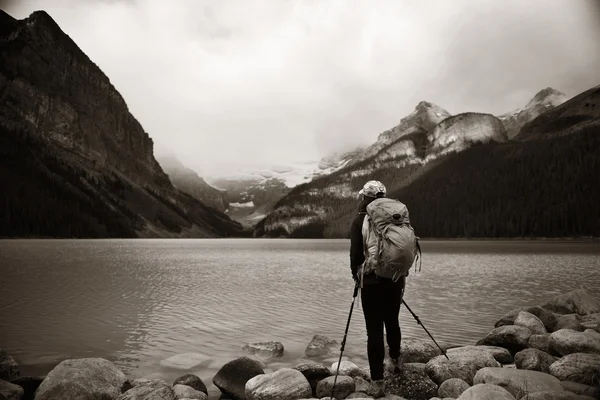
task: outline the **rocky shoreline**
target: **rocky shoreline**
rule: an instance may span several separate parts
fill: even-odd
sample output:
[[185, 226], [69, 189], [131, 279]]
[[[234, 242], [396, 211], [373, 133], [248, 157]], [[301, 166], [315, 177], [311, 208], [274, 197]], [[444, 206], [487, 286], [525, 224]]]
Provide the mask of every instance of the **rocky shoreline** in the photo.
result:
[[[404, 339], [402, 345], [402, 369], [395, 369], [386, 361], [386, 399], [407, 400], [493, 400], [583, 400], [600, 399], [600, 300], [584, 289], [577, 289], [554, 298], [544, 305], [526, 307], [508, 312], [483, 339], [470, 346], [445, 346], [448, 358], [429, 340]], [[21, 377], [18, 364], [6, 351], [0, 349], [0, 399], [17, 400], [184, 400], [188, 399], [207, 400], [209, 395], [205, 382], [191, 373], [179, 377], [171, 384], [159, 379], [130, 379], [110, 361], [100, 358], [71, 359], [60, 362], [46, 377]], [[276, 400], [329, 399], [338, 362], [326, 366], [316, 361], [270, 371], [261, 360], [281, 357], [284, 352], [284, 344], [277, 342], [248, 343], [242, 350], [249, 355], [232, 360], [221, 367], [211, 382], [221, 391], [221, 399], [244, 400]], [[343, 357], [334, 395], [336, 399], [368, 399], [369, 372], [367, 367], [358, 365]], [[305, 350], [307, 359], [339, 355], [338, 342], [316, 334]]]

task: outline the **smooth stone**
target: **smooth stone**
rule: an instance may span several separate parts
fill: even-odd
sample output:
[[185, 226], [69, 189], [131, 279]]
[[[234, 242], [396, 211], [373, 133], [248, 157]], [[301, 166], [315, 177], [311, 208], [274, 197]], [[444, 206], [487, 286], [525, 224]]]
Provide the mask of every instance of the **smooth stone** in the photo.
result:
[[142, 381], [132, 388], [119, 396], [116, 400], [177, 400], [173, 390], [164, 380], [157, 379]]
[[457, 398], [466, 390], [471, 386], [468, 383], [459, 378], [452, 378], [445, 381], [438, 387], [437, 393], [438, 397], [443, 398]]
[[362, 392], [366, 393], [370, 386], [370, 382], [365, 379], [361, 377], [354, 377], [355, 385], [355, 391], [358, 392]]
[[534, 334], [541, 334], [548, 333], [546, 328], [543, 322], [539, 318], [532, 314], [526, 311], [521, 311], [515, 320], [514, 325], [521, 326], [527, 328]]
[[[357, 365], [350, 361], [342, 361], [339, 365], [339, 375], [346, 375], [352, 377], [360, 376], [364, 378], [364, 371]], [[330, 370], [332, 375], [335, 375], [338, 367], [338, 362], [336, 362], [331, 365]], [[369, 378], [368, 374], [366, 378]]]
[[460, 352], [449, 354], [449, 360], [442, 356], [435, 357], [426, 364], [426, 371], [429, 376], [436, 384], [440, 385], [445, 381], [452, 378], [459, 378], [471, 385], [475, 374], [481, 369], [485, 367], [501, 367], [501, 364], [494, 358], [490, 352], [483, 351], [477, 352]]
[[581, 317], [579, 322], [584, 329], [591, 329], [595, 331], [600, 333], [600, 313], [594, 313], [596, 314], [591, 314]]
[[273, 358], [282, 357], [284, 353], [284, 347], [282, 343], [278, 342], [271, 341], [269, 342], [259, 342], [246, 344], [242, 349], [243, 352], [253, 355], [255, 355], [266, 358]]
[[561, 384], [565, 390], [580, 395], [588, 396], [594, 398], [600, 399], [600, 387], [597, 387], [580, 383], [569, 381], [561, 381]]
[[438, 388], [437, 384], [429, 377], [426, 371], [420, 363], [406, 363], [397, 371], [384, 370], [384, 374], [385, 390], [386, 394], [390, 394], [399, 396], [413, 400], [427, 400], [436, 395]]
[[352, 393], [345, 398], [347, 399], [374, 399], [368, 395], [365, 391], [357, 391], [353, 393]]
[[500, 368], [484, 368], [477, 372], [473, 381], [474, 385], [482, 383], [498, 385], [506, 389], [517, 399], [523, 396], [525, 392], [530, 393], [541, 391], [548, 391], [563, 392], [564, 390], [559, 380], [551, 375], [542, 372], [525, 370]]
[[[338, 376], [337, 379], [333, 395], [337, 399], [345, 399], [349, 395], [355, 391], [355, 383], [353, 378], [348, 376]], [[330, 376], [320, 381], [317, 386], [317, 397], [322, 398], [327, 396], [331, 396], [335, 376]]]
[[251, 378], [264, 373], [263, 366], [257, 361], [244, 356], [224, 364], [213, 378], [213, 384], [220, 389], [223, 394], [233, 397], [233, 400], [245, 400], [245, 385]]
[[537, 349], [528, 348], [519, 352], [515, 356], [515, 363], [518, 369], [531, 370], [549, 373], [549, 369], [550, 365], [556, 361], [556, 358], [549, 354]]
[[509, 392], [505, 389], [499, 386], [491, 384], [476, 384], [463, 392], [456, 400], [515, 400], [515, 397]]
[[245, 386], [245, 392], [246, 400], [293, 400], [312, 396], [312, 389], [307, 379], [300, 371], [289, 368], [284, 368], [269, 374], [264, 374], [255, 376], [248, 381]]
[[533, 333], [527, 328], [515, 325], [506, 325], [494, 329], [483, 339], [482, 344], [486, 345], [503, 347], [511, 351], [516, 352], [526, 348], [529, 338]]
[[24, 395], [24, 389], [20, 386], [9, 382], [4, 380], [0, 380], [0, 399], [13, 400], [21, 400]]
[[574, 330], [566, 329], [562, 329], [551, 334], [549, 340], [550, 348], [554, 351], [563, 356], [574, 353], [589, 353], [600, 354], [600, 333], [590, 329], [583, 332], [578, 332]]
[[442, 354], [440, 350], [434, 344], [417, 339], [403, 339], [401, 342], [401, 361], [404, 363], [426, 363], [435, 357]]
[[564, 314], [575, 313], [581, 315], [587, 315], [595, 313], [600, 313], [600, 300], [587, 290], [580, 288], [581, 289], [576, 289], [556, 297], [545, 304], [542, 307], [557, 313]]
[[127, 381], [126, 375], [110, 361], [100, 358], [84, 358], [80, 359], [70, 359], [60, 362], [55, 368], [50, 371], [38, 388], [35, 394], [35, 400], [53, 400], [59, 398], [63, 399], [94, 400], [100, 398], [115, 398], [122, 393], [121, 389]]
[[160, 361], [160, 366], [167, 368], [171, 368], [181, 370], [189, 370], [193, 368], [197, 367], [203, 363], [211, 360], [208, 356], [198, 353], [182, 353], [184, 354], [179, 354]]
[[553, 332], [558, 322], [559, 315], [556, 314], [539, 306], [533, 306], [535, 307], [530, 307], [524, 310], [532, 314], [538, 318], [544, 325], [547, 331], [548, 332]]
[[312, 389], [313, 394], [316, 394], [316, 389], [318, 384], [321, 380], [326, 378], [332, 375], [330, 369], [320, 364], [307, 363], [303, 363], [295, 366], [292, 368], [301, 372], [305, 377], [308, 381]]
[[20, 372], [19, 367], [17, 363], [12, 356], [9, 355], [7, 351], [0, 347], [0, 379], [7, 381], [10, 381], [16, 379], [20, 376]]
[[202, 380], [202, 379], [195, 375], [191, 374], [186, 374], [179, 377], [174, 381], [173, 386], [180, 384], [189, 386], [196, 390], [204, 393], [208, 395], [208, 391], [206, 386]]
[[563, 329], [571, 329], [577, 331], [584, 331], [585, 329], [581, 322], [582, 317], [577, 314], [567, 314], [563, 315], [559, 315], [557, 323], [554, 329], [550, 332], [554, 332]]
[[314, 335], [312, 339], [305, 350], [305, 355], [310, 358], [327, 356], [332, 353], [332, 347], [340, 345], [337, 341], [329, 338], [323, 335]]
[[539, 335], [532, 335], [529, 339], [527, 344], [527, 348], [537, 349], [546, 353], [555, 355], [551, 349], [549, 340], [550, 336], [550, 333]]
[[559, 393], [548, 391], [542, 392], [537, 392], [529, 394], [522, 399], [525, 400], [595, 400], [587, 396], [583, 396], [579, 395], [569, 392], [565, 392]]
[[600, 354], [577, 353], [573, 353], [563, 357], [551, 365], [549, 371], [552, 375], [562, 381], [572, 381], [594, 386], [600, 386]]
[[449, 349], [447, 353], [452, 354], [460, 352], [480, 352], [482, 351], [490, 353], [499, 363], [504, 364], [508, 364], [513, 362], [513, 357], [509, 351], [503, 347], [483, 345], [479, 345], [477, 346], [465, 346]]
[[181, 384], [173, 385], [173, 391], [176, 399], [180, 400], [181, 399], [190, 399], [203, 400], [207, 400], [208, 396], [206, 393], [202, 392], [191, 387], [186, 385]]

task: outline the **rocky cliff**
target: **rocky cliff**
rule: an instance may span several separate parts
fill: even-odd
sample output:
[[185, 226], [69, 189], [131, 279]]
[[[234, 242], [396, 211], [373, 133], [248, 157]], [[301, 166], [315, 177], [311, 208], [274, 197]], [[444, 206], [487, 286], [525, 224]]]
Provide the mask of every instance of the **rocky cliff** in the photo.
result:
[[0, 216], [2, 228], [0, 236], [74, 236], [78, 237], [145, 236], [216, 236], [241, 233], [241, 226], [220, 213], [174, 188], [154, 157], [152, 140], [128, 109], [124, 100], [104, 74], [59, 27], [47, 13], [39, 11], [22, 20], [17, 20], [0, 10], [0, 138], [2, 142], [2, 189], [5, 205]]

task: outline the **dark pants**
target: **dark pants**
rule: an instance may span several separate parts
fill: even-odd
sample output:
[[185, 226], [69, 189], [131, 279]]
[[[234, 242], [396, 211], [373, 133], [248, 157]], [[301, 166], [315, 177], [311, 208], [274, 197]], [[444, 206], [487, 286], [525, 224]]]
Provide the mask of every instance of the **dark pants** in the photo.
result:
[[374, 284], [365, 284], [361, 291], [361, 297], [367, 332], [368, 337], [367, 348], [371, 377], [372, 380], [383, 379], [385, 350], [384, 345], [384, 324], [389, 351], [390, 358], [396, 358], [400, 356], [401, 334], [399, 323], [399, 315], [400, 307], [404, 290], [404, 278], [396, 283], [389, 280], [382, 280]]

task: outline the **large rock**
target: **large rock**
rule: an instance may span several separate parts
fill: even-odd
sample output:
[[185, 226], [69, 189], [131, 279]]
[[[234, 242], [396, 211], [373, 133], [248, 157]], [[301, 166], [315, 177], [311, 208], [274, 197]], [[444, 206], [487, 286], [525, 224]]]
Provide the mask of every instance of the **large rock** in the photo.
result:
[[556, 314], [544, 308], [537, 306], [533, 306], [535, 307], [530, 307], [525, 310], [530, 313], [537, 317], [544, 325], [547, 331], [551, 332], [555, 330], [556, 325], [558, 322], [559, 315]]
[[600, 313], [594, 313], [596, 314], [591, 314], [584, 316], [580, 318], [580, 323], [584, 329], [590, 329], [595, 330], [595, 331], [600, 333]]
[[20, 376], [20, 372], [19, 367], [17, 363], [12, 356], [9, 355], [4, 349], [0, 348], [0, 379], [7, 381], [14, 380]]
[[519, 309], [514, 309], [510, 311], [505, 314], [496, 322], [494, 327], [497, 328], [503, 326], [510, 325], [514, 325], [514, 322], [520, 312], [526, 310], [523, 308], [517, 308]]
[[189, 386], [194, 389], [202, 392], [208, 395], [208, 391], [206, 386], [202, 380], [202, 379], [195, 375], [191, 374], [186, 374], [179, 377], [174, 381], [173, 386], [180, 384]]
[[427, 400], [437, 394], [438, 385], [432, 381], [425, 370], [420, 363], [405, 363], [399, 371], [384, 370], [384, 377], [386, 388], [385, 392], [391, 394], [414, 400]]
[[494, 329], [483, 339], [482, 344], [486, 345], [503, 347], [511, 351], [516, 352], [526, 348], [528, 340], [532, 333], [529, 329], [521, 326], [513, 325], [506, 325]]
[[552, 375], [562, 381], [572, 381], [589, 385], [600, 385], [600, 354], [575, 353], [565, 356], [551, 365], [549, 371]]
[[176, 399], [179, 400], [183, 399], [198, 400], [207, 400], [208, 398], [207, 394], [203, 392], [196, 390], [189, 386], [180, 384], [178, 384], [173, 386], [173, 391]]
[[21, 400], [24, 395], [24, 391], [22, 387], [18, 385], [7, 382], [9, 381], [0, 380], [0, 399], [5, 400]]
[[481, 352], [460, 352], [449, 354], [449, 360], [443, 356], [439, 356], [429, 361], [426, 365], [426, 371], [430, 378], [438, 385], [451, 378], [460, 378], [469, 384], [473, 384], [473, 379], [477, 371], [485, 367], [501, 367], [501, 364], [488, 352], [479, 351]]
[[578, 331], [584, 331], [585, 329], [581, 323], [581, 317], [577, 314], [567, 314], [563, 315], [559, 315], [557, 318], [557, 322], [553, 330], [549, 332], [554, 332], [563, 329], [570, 329]]
[[[139, 381], [137, 385], [120, 395], [116, 400], [177, 400], [173, 390], [165, 381], [157, 379], [149, 380]], [[104, 399], [103, 397], [93, 399]]]
[[515, 397], [505, 389], [499, 386], [491, 384], [476, 384], [463, 392], [456, 400], [515, 400]]
[[38, 388], [45, 378], [45, 376], [27, 376], [23, 377], [20, 377], [10, 382], [23, 388], [24, 392], [23, 396], [23, 400], [33, 400], [35, 392]]
[[243, 352], [253, 355], [257, 355], [264, 358], [271, 358], [282, 357], [284, 353], [284, 348], [282, 343], [278, 342], [271, 341], [269, 342], [259, 342], [246, 344], [242, 349]]
[[562, 329], [551, 334], [549, 340], [550, 348], [562, 356], [574, 353], [591, 353], [600, 354], [600, 333], [590, 329], [583, 332], [579, 332], [568, 329]]
[[509, 391], [512, 395], [518, 399], [527, 393], [532, 393], [542, 391], [547, 391], [564, 392], [559, 380], [552, 376], [538, 371], [534, 371], [504, 368], [484, 368], [477, 372], [472, 382], [476, 385], [481, 383], [499, 385]]
[[564, 392], [560, 393], [548, 391], [542, 391], [533, 393], [521, 398], [524, 400], [595, 400], [592, 398], [587, 396], [583, 396], [579, 395], [569, 392]]
[[361, 377], [354, 377], [355, 385], [355, 391], [358, 392], [367, 392], [370, 386], [370, 382], [365, 379]]
[[526, 311], [521, 311], [515, 320], [514, 325], [521, 326], [527, 328], [534, 334], [543, 334], [548, 332], [544, 324], [539, 318], [532, 314]]
[[549, 354], [537, 349], [528, 348], [517, 353], [514, 358], [517, 368], [521, 369], [538, 371], [548, 373], [550, 365], [556, 361], [556, 358]]
[[466, 390], [471, 386], [468, 383], [458, 378], [453, 378], [448, 380], [447, 380], [440, 385], [437, 392], [438, 397], [443, 398], [457, 398]]
[[440, 350], [432, 343], [431, 343], [416, 339], [403, 339], [401, 343], [401, 359], [403, 363], [426, 363], [433, 358], [442, 354]]
[[233, 397], [234, 400], [245, 400], [245, 385], [251, 378], [264, 373], [262, 366], [258, 361], [246, 357], [242, 357], [224, 364], [213, 378], [213, 384], [219, 388], [222, 393]]
[[600, 399], [600, 387], [592, 386], [570, 381], [561, 381], [561, 384], [565, 390], [579, 395], [588, 396], [593, 398]]
[[506, 349], [498, 346], [478, 345], [479, 346], [464, 346], [450, 349], [446, 352], [450, 354], [461, 353], [470, 353], [474, 354], [476, 352], [486, 352], [492, 355], [499, 363], [504, 364], [509, 364], [513, 362], [513, 357], [510, 352]]
[[[333, 396], [337, 399], [345, 399], [349, 395], [355, 391], [355, 383], [353, 378], [348, 376], [338, 376], [335, 385]], [[317, 397], [320, 398], [331, 396], [334, 381], [335, 377], [331, 376], [320, 381], [317, 386]]]
[[110, 361], [100, 358], [84, 358], [82, 359], [70, 359], [62, 361], [49, 373], [39, 387], [35, 395], [35, 400], [52, 400], [56, 399], [69, 400], [95, 400], [101, 398], [115, 398], [121, 394], [121, 389], [127, 381], [126, 376]]
[[310, 397], [312, 394], [312, 389], [307, 379], [300, 371], [289, 368], [283, 368], [270, 374], [258, 375], [248, 380], [245, 386], [245, 394], [247, 400], [293, 400]]
[[[339, 375], [346, 375], [352, 377], [358, 377], [356, 376], [362, 377], [366, 379], [370, 379], [370, 374], [363, 369], [352, 362], [347, 360], [343, 361], [339, 364]], [[336, 362], [331, 365], [330, 370], [333, 376], [337, 372], [338, 362]]]
[[332, 347], [338, 346], [338, 342], [336, 340], [330, 339], [323, 335], [315, 335], [310, 342], [305, 350], [305, 355], [310, 358], [315, 357], [322, 357], [328, 355], [332, 353]]
[[315, 364], [305, 363], [293, 367], [293, 369], [297, 370], [303, 374], [308, 381], [312, 389], [313, 394], [316, 394], [316, 388], [318, 384], [321, 380], [326, 378], [332, 375], [330, 369], [320, 364]]
[[527, 344], [527, 348], [536, 349], [545, 352], [549, 354], [553, 354], [552, 350], [551, 350], [549, 338], [550, 338], [550, 333], [539, 335], [532, 335], [529, 339]]
[[575, 313], [581, 315], [586, 315], [596, 313], [600, 313], [600, 300], [585, 289], [577, 289], [558, 296], [542, 306], [542, 307], [557, 313], [566, 314]]

